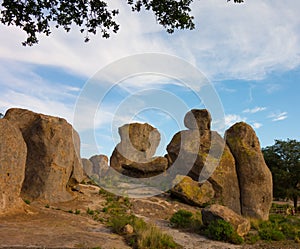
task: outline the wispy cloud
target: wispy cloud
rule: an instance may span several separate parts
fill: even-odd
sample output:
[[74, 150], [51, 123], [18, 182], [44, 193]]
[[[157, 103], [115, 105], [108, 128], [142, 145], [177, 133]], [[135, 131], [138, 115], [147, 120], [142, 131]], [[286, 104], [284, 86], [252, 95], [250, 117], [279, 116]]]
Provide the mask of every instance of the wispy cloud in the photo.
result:
[[273, 113], [268, 116], [268, 118], [269, 118], [273, 119], [271, 120], [275, 122], [277, 121], [281, 121], [284, 120], [288, 118], [288, 113], [286, 112], [282, 112], [278, 113]]
[[89, 77], [104, 66], [122, 57], [138, 53], [153, 52], [169, 53], [184, 58], [199, 68], [207, 75], [213, 78], [231, 79], [236, 78], [250, 80], [264, 78], [269, 72], [279, 69], [284, 71], [292, 69], [300, 65], [300, 35], [299, 31], [300, 21], [297, 13], [300, 6], [300, 1], [290, 1], [286, 3], [280, 0], [268, 1], [253, 0], [241, 5], [228, 4], [224, 1], [215, 0], [198, 2], [193, 4], [193, 11], [196, 23], [196, 31], [176, 31], [174, 35], [170, 36], [155, 21], [155, 17], [148, 12], [132, 13], [124, 1], [117, 0], [110, 3], [121, 10], [118, 19], [121, 25], [121, 31], [108, 40], [102, 39], [100, 35], [93, 37], [87, 45], [83, 41], [83, 37], [76, 29], [67, 34], [63, 31], [54, 29], [50, 37], [41, 37], [39, 45], [32, 48], [24, 48], [20, 44], [24, 39], [24, 33], [13, 27], [0, 26], [1, 35], [6, 38], [0, 40], [0, 57], [17, 61], [45, 65], [54, 65], [78, 74]]
[[241, 121], [245, 122], [247, 119], [247, 118], [239, 116], [240, 115], [232, 114], [229, 114], [225, 115], [225, 124], [226, 128], [228, 128], [232, 126], [233, 125], [238, 122], [243, 122]]
[[256, 122], [255, 121], [252, 125], [254, 129], [258, 129], [263, 126], [263, 124]]
[[243, 110], [243, 113], [248, 113], [252, 114], [263, 111], [267, 109], [266, 107], [255, 107], [251, 109], [248, 109], [250, 108]]

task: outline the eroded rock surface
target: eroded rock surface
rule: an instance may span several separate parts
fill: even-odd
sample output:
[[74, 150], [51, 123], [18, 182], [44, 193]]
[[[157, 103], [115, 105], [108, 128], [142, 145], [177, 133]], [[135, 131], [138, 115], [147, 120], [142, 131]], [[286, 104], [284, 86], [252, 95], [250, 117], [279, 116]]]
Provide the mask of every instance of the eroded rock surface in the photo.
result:
[[185, 124], [192, 130], [187, 130], [181, 131], [174, 135], [171, 141], [167, 147], [169, 161], [170, 165], [176, 169], [178, 174], [184, 175], [186, 174], [192, 178], [195, 181], [203, 182], [207, 180], [212, 186], [215, 192], [214, 201], [223, 205], [227, 206], [236, 212], [240, 214], [240, 193], [238, 180], [234, 158], [224, 140], [217, 132], [209, 130], [211, 119], [209, 112], [206, 110], [192, 110], [185, 115]]
[[199, 183], [191, 179], [190, 177], [186, 176], [182, 176], [178, 175], [175, 180], [175, 181], [180, 182], [174, 186], [171, 190], [171, 194], [189, 204], [201, 207], [203, 207], [209, 204], [212, 200], [215, 194], [215, 192], [211, 184], [207, 181], [202, 184]]
[[226, 131], [226, 140], [229, 147], [236, 160], [236, 164], [239, 181], [241, 196], [241, 211], [244, 216], [259, 219], [268, 220], [269, 216], [269, 212], [272, 202], [272, 176], [269, 169], [265, 163], [258, 139], [252, 127], [243, 122], [241, 122], [234, 125]]
[[27, 146], [27, 153], [25, 179], [22, 188], [22, 194], [26, 199], [33, 200], [38, 199], [47, 201], [51, 203], [69, 200], [73, 198], [70, 189], [83, 180], [83, 171], [80, 156], [80, 142], [79, 135], [65, 119], [45, 115], [36, 113], [22, 109], [11, 109], [7, 111], [4, 119], [8, 120], [20, 129]]
[[137, 177], [147, 177], [160, 174], [166, 170], [168, 166], [168, 162], [166, 158], [162, 157], [153, 157], [158, 146], [160, 141], [160, 134], [157, 129], [148, 124], [133, 123], [131, 124], [127, 124], [119, 128], [119, 133], [121, 138], [121, 142], [115, 148], [110, 159], [110, 165], [112, 168], [125, 175]]
[[25, 142], [19, 129], [10, 122], [4, 119], [0, 119], [0, 214], [8, 213], [16, 211], [21, 210], [24, 204], [20, 196], [22, 186], [25, 176], [25, 169], [27, 150]]

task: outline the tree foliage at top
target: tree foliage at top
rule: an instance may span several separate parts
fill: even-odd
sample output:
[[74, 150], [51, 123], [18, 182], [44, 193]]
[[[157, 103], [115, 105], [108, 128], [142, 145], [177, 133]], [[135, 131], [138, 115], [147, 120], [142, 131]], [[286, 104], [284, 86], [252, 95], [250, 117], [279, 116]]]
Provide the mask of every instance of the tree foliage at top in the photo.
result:
[[[119, 29], [119, 25], [115, 20], [115, 16], [119, 13], [118, 9], [109, 9], [107, 2], [102, 0], [3, 0], [0, 9], [0, 22], [8, 26], [13, 25], [22, 29], [27, 35], [27, 39], [21, 44], [26, 45], [32, 45], [38, 43], [37, 34], [42, 33], [47, 36], [50, 35], [52, 26], [57, 28], [61, 27], [68, 32], [72, 26], [76, 26], [80, 27], [80, 32], [85, 34], [85, 42], [89, 41], [89, 34], [95, 34], [100, 31], [103, 38], [109, 38], [112, 32], [116, 33]], [[166, 29], [168, 33], [173, 33], [175, 29], [194, 29], [195, 25], [193, 21], [194, 17], [191, 14], [191, 10], [190, 6], [193, 0], [127, 0], [127, 4], [131, 6], [132, 10], [138, 12], [142, 10], [153, 11], [156, 17], [158, 23]], [[244, 0], [234, 0], [235, 3], [242, 3]]]
[[272, 173], [273, 179], [273, 189], [275, 197], [284, 198], [291, 198], [294, 202], [294, 206], [296, 209], [297, 205], [298, 198], [300, 195], [300, 141], [288, 139], [287, 141], [275, 140], [275, 144], [262, 149], [263, 154], [264, 158]]

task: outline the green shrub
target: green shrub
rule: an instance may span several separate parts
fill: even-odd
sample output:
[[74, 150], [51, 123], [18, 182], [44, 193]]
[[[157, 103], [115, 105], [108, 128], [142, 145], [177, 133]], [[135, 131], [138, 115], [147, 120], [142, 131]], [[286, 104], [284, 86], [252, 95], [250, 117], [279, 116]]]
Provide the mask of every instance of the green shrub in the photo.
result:
[[280, 231], [275, 229], [271, 227], [270, 228], [266, 228], [259, 230], [259, 235], [262, 240], [273, 241], [271, 240], [278, 241], [283, 240], [285, 239], [285, 235]]
[[144, 220], [132, 215], [118, 215], [111, 218], [111, 224], [112, 230], [116, 233], [123, 235], [123, 229], [125, 225], [129, 224], [133, 227], [134, 233], [131, 235], [126, 235], [126, 239], [129, 245], [134, 248], [141, 249], [163, 249], [180, 248], [174, 241], [172, 237], [166, 234], [162, 233], [162, 231], [154, 225], [146, 223]]
[[171, 225], [178, 228], [186, 228], [190, 226], [192, 222], [192, 216], [193, 216], [192, 212], [185, 210], [180, 210], [173, 214], [173, 215], [170, 219]]
[[206, 231], [207, 236], [212, 239], [219, 241], [223, 241], [238, 244], [242, 244], [243, 242], [243, 238], [238, 235], [235, 231], [231, 224], [223, 220], [218, 219], [210, 223], [207, 228]]
[[89, 207], [87, 210], [87, 214], [92, 215], [94, 215], [95, 211], [90, 209]]
[[31, 201], [30, 203], [30, 200], [25, 199], [24, 202], [29, 205], [30, 205]]
[[47, 204], [46, 203], [45, 208], [50, 208], [49, 204]]
[[76, 215], [80, 214], [80, 210], [76, 209], [75, 212]]

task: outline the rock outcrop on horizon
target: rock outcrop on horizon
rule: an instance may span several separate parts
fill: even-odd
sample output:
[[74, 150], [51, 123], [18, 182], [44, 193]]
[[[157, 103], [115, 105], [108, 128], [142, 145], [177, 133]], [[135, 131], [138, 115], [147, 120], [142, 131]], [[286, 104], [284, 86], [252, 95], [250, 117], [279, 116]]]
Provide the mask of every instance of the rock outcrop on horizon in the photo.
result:
[[95, 155], [89, 158], [90, 159], [83, 158], [82, 161], [84, 171], [89, 178], [94, 178], [92, 179], [98, 180], [102, 177], [105, 176], [109, 169], [108, 162], [108, 157], [104, 155]]
[[4, 119], [0, 119], [0, 214], [8, 213], [16, 211], [21, 210], [24, 205], [24, 203], [20, 197], [21, 190], [22, 186], [25, 176], [25, 166], [26, 162], [27, 148], [25, 142], [19, 129], [10, 122]]
[[168, 165], [168, 160], [163, 157], [153, 157], [160, 142], [160, 134], [157, 129], [146, 123], [145, 124], [137, 123], [133, 123], [131, 124], [126, 124], [119, 128], [119, 133], [121, 138], [121, 142], [115, 148], [110, 159], [110, 167], [121, 173], [125, 175], [139, 178], [152, 176], [157, 175], [163, 172], [167, 169]]
[[168, 155], [170, 166], [178, 168], [179, 174], [186, 174], [191, 177], [194, 181], [201, 182], [207, 180], [213, 187], [215, 194], [210, 201], [220, 203], [230, 208], [239, 214], [240, 214], [240, 195], [238, 179], [236, 171], [235, 160], [224, 140], [217, 132], [210, 130], [211, 117], [208, 111], [204, 109], [205, 110], [192, 110], [185, 115], [184, 122], [186, 127], [190, 129], [181, 131], [174, 135], [171, 141], [167, 147]]
[[236, 160], [236, 164], [239, 181], [241, 196], [241, 210], [243, 215], [247, 217], [255, 218], [264, 220], [268, 220], [269, 216], [269, 212], [272, 202], [272, 175], [264, 160], [263, 154], [262, 154], [259, 141], [252, 127], [243, 122], [241, 122], [234, 125], [225, 132], [226, 140], [229, 147]]
[[27, 147], [27, 153], [25, 177], [21, 193], [24, 198], [31, 200], [44, 200], [50, 203], [65, 201], [73, 199], [71, 188], [80, 183], [83, 179], [83, 171], [80, 156], [80, 139], [78, 134], [66, 120], [61, 118], [49, 116], [32, 112], [28, 110], [15, 108], [7, 111], [5, 115], [4, 119], [9, 121], [19, 128], [26, 143]]
[[203, 225], [207, 225], [216, 220], [221, 219], [219, 220], [224, 220], [230, 223], [233, 227], [239, 236], [243, 236], [247, 235], [250, 229], [250, 221], [237, 214], [233, 211], [227, 207], [220, 205], [215, 204], [211, 206], [201, 210]]

